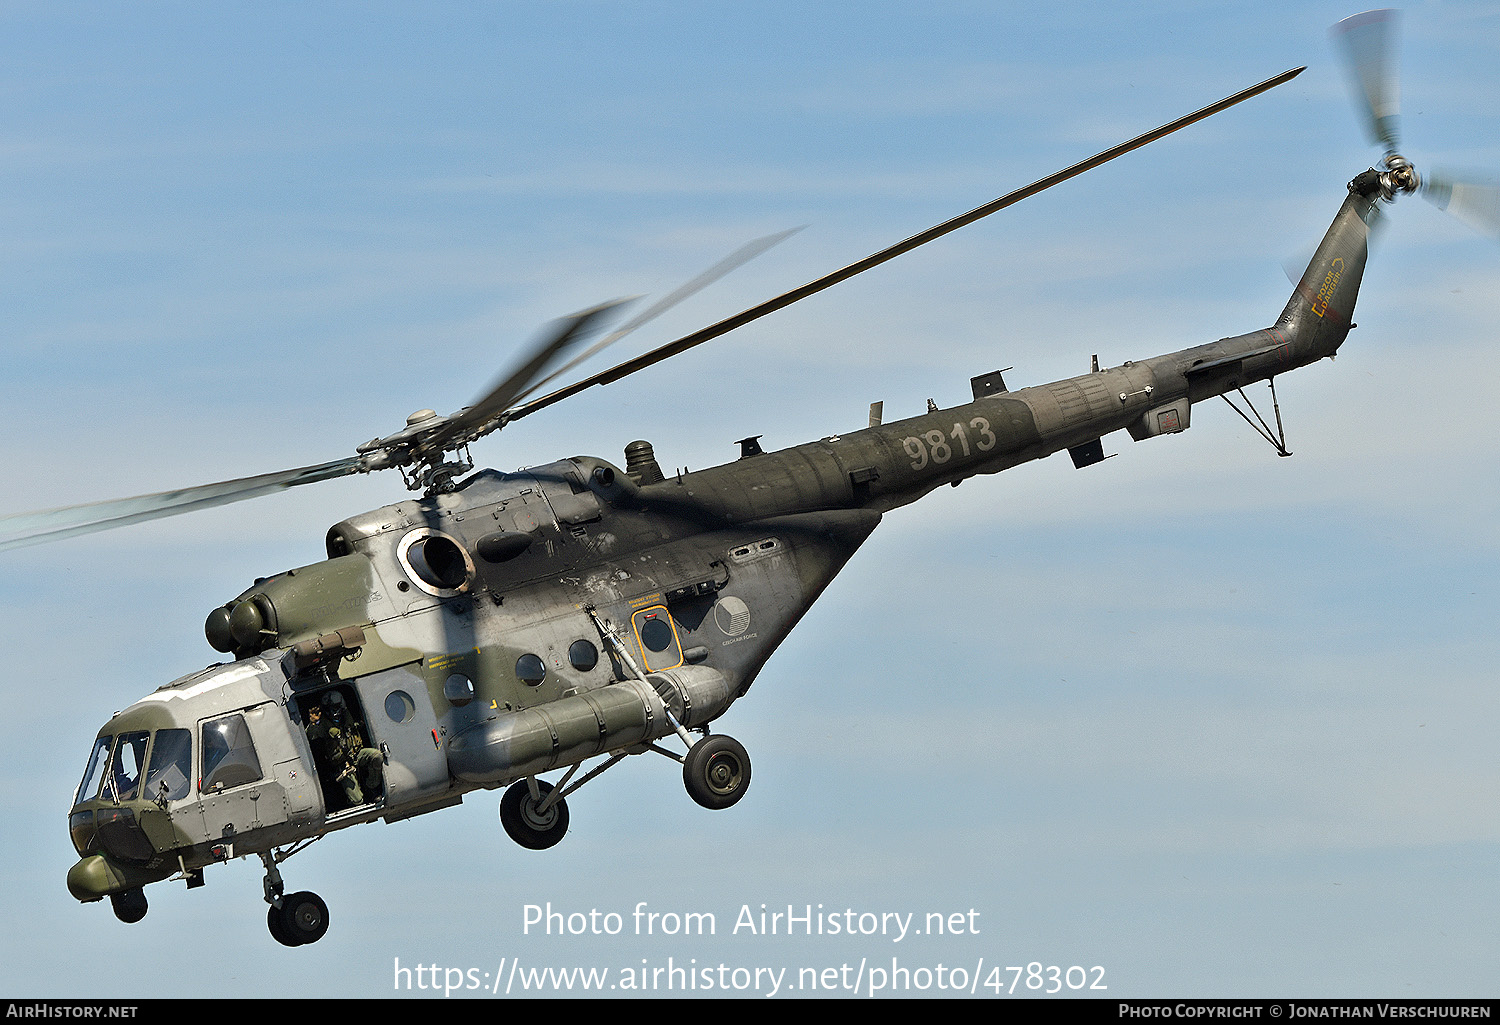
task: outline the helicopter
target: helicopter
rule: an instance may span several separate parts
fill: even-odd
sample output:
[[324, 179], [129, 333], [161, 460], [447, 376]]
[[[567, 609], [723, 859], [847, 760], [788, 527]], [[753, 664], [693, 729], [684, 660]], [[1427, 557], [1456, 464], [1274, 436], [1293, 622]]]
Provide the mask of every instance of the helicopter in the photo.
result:
[[[397, 468], [421, 497], [344, 520], [328, 531], [328, 560], [264, 579], [207, 615], [209, 643], [235, 660], [174, 681], [117, 716], [101, 730], [69, 821], [81, 860], [69, 877], [75, 897], [110, 901], [124, 921], [145, 914], [144, 886], [168, 877], [198, 886], [208, 865], [254, 854], [265, 863], [269, 931], [288, 946], [315, 941], [327, 930], [328, 911], [312, 893], [284, 894], [278, 866], [312, 840], [352, 824], [405, 818], [450, 806], [474, 789], [507, 787], [502, 814], [507, 832], [525, 847], [549, 848], [567, 832], [567, 795], [632, 753], [669, 753], [658, 741], [683, 741], [684, 784], [695, 801], [717, 808], [734, 804], [750, 782], [749, 756], [727, 736], [708, 731], [746, 691], [766, 659], [885, 514], [938, 487], [1066, 450], [1080, 469], [1103, 459], [1102, 436], [1123, 429], [1139, 440], [1186, 430], [1191, 405], [1333, 355], [1348, 333], [1370, 226], [1382, 204], [1415, 190], [1442, 196], [1391, 148], [1384, 169], [1361, 174], [1279, 320], [1269, 329], [1035, 388], [1007, 391], [1002, 370], [973, 379], [973, 403], [886, 425], [874, 409], [867, 429], [772, 453], [748, 437], [735, 464], [667, 477], [644, 442], [628, 447], [624, 467], [582, 456], [510, 474], [473, 470], [468, 443], [589, 386], [611, 382], [766, 314], [1184, 125], [1185, 118], [922, 234], [801, 289], [563, 390], [529, 399], [548, 361], [579, 344], [620, 306], [594, 308], [563, 321], [501, 386], [452, 417], [421, 410], [399, 431], [366, 444], [352, 457], [283, 473], [59, 513], [9, 526], [40, 527], [39, 540], [180, 512], [354, 473]], [[354, 773], [317, 749], [314, 717], [356, 740]]]

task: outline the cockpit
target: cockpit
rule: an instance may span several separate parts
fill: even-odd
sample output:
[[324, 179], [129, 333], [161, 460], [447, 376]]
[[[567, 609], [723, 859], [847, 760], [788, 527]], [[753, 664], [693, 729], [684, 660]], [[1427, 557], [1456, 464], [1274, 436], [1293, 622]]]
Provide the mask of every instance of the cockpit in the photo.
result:
[[154, 852], [132, 809], [121, 805], [147, 799], [160, 807], [187, 796], [191, 790], [192, 743], [189, 729], [136, 730], [97, 737], [68, 819], [74, 847], [82, 857], [103, 851], [121, 862], [140, 864], [151, 860]]
[[68, 872], [67, 889], [82, 903], [109, 899], [121, 921], [137, 921], [146, 913], [145, 886], [171, 878], [198, 887], [208, 866], [252, 854], [266, 861], [268, 896], [282, 926], [305, 918], [311, 905], [305, 893], [281, 897], [276, 849], [297, 850], [330, 829], [408, 812], [404, 805], [445, 800], [451, 779], [431, 705], [419, 706], [413, 696], [425, 681], [417, 669], [398, 665], [346, 681], [336, 678], [337, 660], [347, 656], [343, 633], [325, 660], [306, 663], [299, 650], [215, 666], [168, 683], [112, 717], [95, 739], [68, 815], [70, 839], [81, 858]]

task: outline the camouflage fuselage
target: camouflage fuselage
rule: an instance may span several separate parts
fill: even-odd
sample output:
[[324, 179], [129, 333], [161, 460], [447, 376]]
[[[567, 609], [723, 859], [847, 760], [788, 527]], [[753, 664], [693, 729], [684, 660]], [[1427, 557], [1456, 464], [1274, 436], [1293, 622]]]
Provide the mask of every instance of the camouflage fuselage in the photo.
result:
[[[1070, 449], [1080, 467], [1096, 460], [1098, 438], [1123, 429], [1138, 439], [1186, 429], [1191, 404], [1334, 354], [1346, 335], [1366, 256], [1366, 228], [1376, 196], [1354, 187], [1281, 317], [1267, 329], [1045, 385], [1004, 392], [997, 375], [976, 379], [974, 402], [708, 468], [663, 479], [651, 459], [627, 471], [599, 458], [575, 457], [509, 475], [483, 470], [446, 493], [405, 501], [342, 521], [328, 532], [328, 560], [263, 580], [209, 616], [209, 639], [237, 659], [167, 685], [117, 715], [100, 731], [101, 743], [69, 820], [82, 859], [68, 876], [75, 897], [91, 901], [226, 859], [285, 845], [360, 821], [401, 819], [456, 803], [464, 794], [611, 753], [636, 752], [671, 731], [668, 709], [686, 726], [701, 726], [746, 693], [765, 662], [885, 514], [938, 487]], [[384, 793], [362, 806], [341, 809], [306, 740], [307, 709], [335, 694], [348, 699], [384, 762]], [[253, 762], [212, 783], [202, 748], [210, 726], [228, 740], [248, 734]], [[156, 758], [187, 736], [193, 753]], [[359, 642], [327, 638], [353, 629]]]

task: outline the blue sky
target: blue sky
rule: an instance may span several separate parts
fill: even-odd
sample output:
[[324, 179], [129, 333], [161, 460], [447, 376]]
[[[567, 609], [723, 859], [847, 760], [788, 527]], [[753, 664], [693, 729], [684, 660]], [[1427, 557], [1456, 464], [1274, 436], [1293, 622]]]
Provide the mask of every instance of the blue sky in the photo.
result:
[[[1390, 212], [1342, 355], [1277, 382], [1293, 459], [1280, 459], [1220, 402], [1197, 407], [1188, 433], [1143, 444], [1108, 437], [1115, 458], [1081, 472], [1059, 457], [939, 493], [890, 516], [721, 723], [755, 758], [755, 785], [733, 811], [703, 812], [665, 759], [633, 759], [571, 798], [573, 831], [542, 855], [513, 846], [496, 822], [497, 792], [415, 821], [345, 830], [286, 863], [289, 884], [326, 897], [334, 925], [318, 945], [286, 951], [265, 933], [259, 862], [235, 861], [194, 892], [163, 883], [136, 927], [67, 895], [66, 807], [99, 724], [149, 689], [210, 662], [202, 617], [260, 576], [318, 560], [328, 525], [403, 496], [397, 479], [364, 478], [5, 555], [0, 590], [9, 743], [0, 754], [1, 994], [20, 996], [389, 995], [395, 962], [489, 971], [517, 956], [529, 967], [701, 965], [797, 970], [859, 964], [998, 966], [1103, 966], [1104, 996], [1495, 996], [1496, 934], [1495, 610], [1500, 607], [1494, 400], [1500, 249], [1412, 198]], [[523, 421], [475, 446], [475, 457], [502, 470], [651, 439], [664, 466], [702, 467], [732, 459], [747, 434], [776, 449], [863, 425], [872, 400], [892, 419], [964, 400], [969, 377], [1005, 366], [1015, 388], [1266, 326], [1291, 291], [1280, 264], [1312, 250], [1354, 175], [1379, 156], [1362, 138], [1326, 30], [1357, 9], [1328, 3], [874, 4], [8, 4], [0, 9], [0, 285], [11, 445], [0, 512], [17, 512], [271, 471], [341, 457], [421, 408], [465, 405], [549, 319], [621, 294], [661, 295], [751, 238], [804, 224], [805, 230], [608, 353], [601, 367], [753, 304], [1277, 72], [1308, 64], [1296, 81], [676, 360]], [[1404, 11], [1403, 136], [1417, 165], [1500, 170], [1500, 4], [1430, 2]], [[977, 911], [978, 935], [832, 938], [731, 935], [739, 908], [761, 906], [907, 913]], [[715, 937], [523, 935], [525, 904], [564, 910], [714, 912]]]

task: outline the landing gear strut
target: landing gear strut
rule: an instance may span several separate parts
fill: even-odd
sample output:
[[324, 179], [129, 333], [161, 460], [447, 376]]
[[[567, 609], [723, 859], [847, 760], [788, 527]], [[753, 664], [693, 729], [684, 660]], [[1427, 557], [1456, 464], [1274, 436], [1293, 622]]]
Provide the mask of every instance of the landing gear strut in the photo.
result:
[[[751, 772], [749, 756], [744, 747], [730, 737], [719, 735], [709, 735], [707, 722], [697, 728], [703, 736], [696, 743], [667, 703], [663, 709], [666, 719], [689, 750], [683, 759], [651, 743], [649, 749], [681, 761], [685, 787], [695, 802], [708, 809], [723, 809], [737, 803], [748, 788]], [[635, 678], [647, 686], [652, 685], [610, 623], [600, 618], [592, 606], [585, 606], [585, 610], [594, 621], [602, 636], [614, 649]]]

